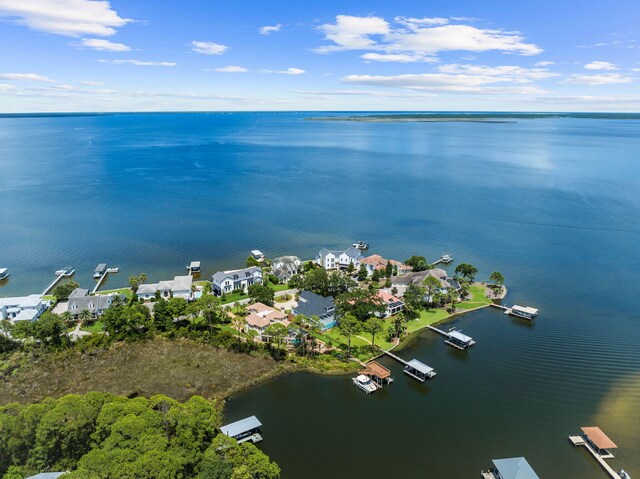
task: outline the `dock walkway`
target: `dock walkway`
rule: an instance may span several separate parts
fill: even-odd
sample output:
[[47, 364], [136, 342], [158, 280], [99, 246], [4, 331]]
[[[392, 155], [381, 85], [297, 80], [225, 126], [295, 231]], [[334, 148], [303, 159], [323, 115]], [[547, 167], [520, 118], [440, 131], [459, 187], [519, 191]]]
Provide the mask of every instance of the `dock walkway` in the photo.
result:
[[42, 293], [43, 297], [45, 295], [54, 288], [57, 283], [64, 277], [66, 277], [63, 275], [56, 275], [56, 277], [53, 282], [48, 285], [44, 290]]
[[593, 449], [589, 443], [585, 441], [582, 437], [578, 436], [569, 436], [570, 443], [576, 447], [580, 446], [585, 447], [590, 454], [595, 458], [600, 465], [608, 474], [612, 479], [622, 479], [620, 475], [606, 462], [604, 458], [603, 458]]
[[448, 338], [449, 337], [449, 333], [430, 325], [428, 325], [427, 328], [431, 330]]
[[108, 276], [109, 272], [108, 270], [105, 270], [101, 277], [99, 279], [92, 291], [91, 294], [95, 294], [98, 290], [101, 285], [106, 278]]
[[454, 258], [449, 255], [442, 255], [439, 259], [432, 263], [434, 266], [442, 263], [447, 264], [452, 262]]
[[383, 352], [385, 354], [399, 362], [406, 366], [407, 364], [408, 366], [408, 362], [399, 357], [387, 350]]

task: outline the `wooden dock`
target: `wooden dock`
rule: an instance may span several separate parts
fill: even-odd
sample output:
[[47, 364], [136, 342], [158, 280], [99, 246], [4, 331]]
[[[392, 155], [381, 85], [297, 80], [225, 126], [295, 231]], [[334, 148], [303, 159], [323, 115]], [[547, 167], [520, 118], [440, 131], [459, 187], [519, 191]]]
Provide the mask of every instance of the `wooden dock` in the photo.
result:
[[408, 362], [399, 357], [387, 350], [388, 351], [384, 351], [384, 353], [393, 359], [401, 363], [406, 366], [407, 364], [408, 366]]
[[428, 325], [427, 328], [431, 330], [448, 338], [450, 334], [440, 329], [434, 327], [430, 325]]
[[622, 479], [620, 475], [612, 468], [608, 464], [603, 457], [602, 457], [593, 449], [589, 443], [584, 440], [581, 436], [569, 436], [569, 440], [574, 447], [585, 447], [587, 450], [596, 460], [609, 476], [614, 479]]
[[45, 295], [54, 288], [59, 281], [65, 277], [65, 275], [56, 275], [56, 277], [54, 281], [48, 285], [42, 293], [43, 297]]
[[433, 265], [437, 265], [442, 263], [444, 264], [448, 264], [452, 262], [453, 261], [453, 257], [449, 255], [443, 254], [438, 260], [432, 263]]
[[105, 271], [98, 280], [98, 281], [92, 291], [91, 294], [95, 294], [98, 290], [103, 281], [105, 280], [109, 273], [108, 270], [105, 270]]

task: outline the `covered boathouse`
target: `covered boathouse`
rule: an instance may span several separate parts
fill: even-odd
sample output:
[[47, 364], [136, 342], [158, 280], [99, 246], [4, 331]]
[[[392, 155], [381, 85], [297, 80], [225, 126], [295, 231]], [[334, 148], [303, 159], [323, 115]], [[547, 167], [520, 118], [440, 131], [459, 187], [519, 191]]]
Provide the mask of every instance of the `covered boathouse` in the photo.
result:
[[451, 346], [460, 350], [464, 350], [474, 345], [475, 341], [470, 337], [466, 335], [459, 331], [453, 331], [448, 333], [448, 339], [444, 342]]
[[604, 459], [614, 458], [614, 455], [609, 451], [618, 447], [599, 427], [582, 427], [583, 437], [587, 443], [591, 446], [598, 455]]
[[487, 471], [482, 471], [481, 475], [483, 479], [540, 479], [524, 457], [515, 457], [517, 458], [496, 459], [492, 460], [494, 468]]
[[435, 370], [429, 366], [415, 359], [412, 359], [405, 365], [404, 369], [404, 373], [423, 383], [427, 379], [433, 378], [436, 374]]
[[527, 319], [531, 320], [536, 318], [538, 314], [538, 309], [535, 308], [516, 305], [511, 307], [511, 314], [517, 316]]
[[248, 441], [255, 443], [262, 441], [262, 437], [260, 433], [261, 422], [254, 416], [249, 417], [221, 427], [220, 429], [222, 433], [232, 438], [236, 439], [239, 444]]
[[384, 384], [389, 384], [393, 381], [390, 370], [383, 366], [379, 363], [375, 361], [370, 361], [372, 362], [367, 363], [365, 369], [361, 370], [358, 374], [364, 375], [368, 377], [380, 388], [382, 388]]

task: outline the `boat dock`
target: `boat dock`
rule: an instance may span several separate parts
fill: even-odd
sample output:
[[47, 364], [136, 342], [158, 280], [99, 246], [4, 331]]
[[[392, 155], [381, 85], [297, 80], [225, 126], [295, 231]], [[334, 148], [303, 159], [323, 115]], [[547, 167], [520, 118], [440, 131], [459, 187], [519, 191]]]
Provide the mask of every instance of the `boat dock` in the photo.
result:
[[55, 279], [48, 285], [42, 293], [42, 295], [46, 295], [50, 291], [51, 291], [62, 278], [67, 277], [72, 277], [75, 272], [74, 268], [69, 267], [65, 267], [64, 269], [56, 271], [55, 275]]
[[574, 447], [585, 447], [587, 450], [596, 460], [612, 479], [622, 479], [620, 475], [614, 470], [609, 465], [604, 458], [599, 455], [594, 449], [582, 436], [575, 436], [569, 436], [569, 440]]
[[101, 272], [97, 282], [91, 293], [91, 294], [95, 294], [97, 292], [101, 285], [110, 273], [119, 273], [119, 267], [114, 267], [108, 268], [106, 264], [99, 264], [94, 273], [94, 278], [96, 278], [96, 273]]
[[449, 337], [449, 333], [437, 328], [430, 325], [428, 325], [427, 328], [431, 330], [448, 338]]
[[436, 261], [432, 263], [434, 266], [442, 263], [444, 264], [448, 264], [452, 262], [454, 258], [451, 255], [443, 253], [441, 257]]
[[437, 373], [432, 368], [421, 362], [415, 359], [408, 361], [405, 360], [387, 350], [382, 354], [385, 354], [404, 365], [403, 372], [409, 376], [421, 382], [434, 377]]
[[441, 335], [446, 337], [445, 344], [446, 344], [455, 348], [462, 351], [467, 349], [472, 346], [475, 345], [475, 341], [470, 337], [461, 333], [460, 331], [455, 330], [447, 332], [430, 325], [428, 325], [427, 328]]
[[254, 416], [249, 417], [221, 427], [220, 429], [222, 433], [237, 440], [238, 444], [249, 441], [253, 442], [254, 444], [263, 440], [260, 430], [262, 425], [258, 419]]
[[513, 307], [509, 307], [499, 304], [491, 303], [490, 306], [494, 307], [503, 311], [505, 314], [513, 316], [524, 319], [531, 320], [537, 318], [538, 310], [534, 308], [515, 305]]
[[383, 352], [393, 359], [401, 363], [406, 366], [409, 363], [396, 355], [387, 350]]

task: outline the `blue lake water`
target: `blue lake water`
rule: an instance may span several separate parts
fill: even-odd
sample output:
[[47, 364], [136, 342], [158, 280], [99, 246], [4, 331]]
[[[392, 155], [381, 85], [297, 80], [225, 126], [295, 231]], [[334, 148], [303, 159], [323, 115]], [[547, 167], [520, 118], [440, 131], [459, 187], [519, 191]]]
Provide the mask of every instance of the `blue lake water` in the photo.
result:
[[621, 446], [612, 466], [640, 475], [640, 287], [640, 119], [526, 119], [513, 123], [383, 123], [307, 121], [310, 113], [130, 114], [72, 117], [0, 118], [0, 267], [11, 268], [10, 280], [0, 283], [0, 296], [42, 291], [58, 268], [72, 264], [83, 287], [93, 286], [92, 269], [102, 261], [121, 268], [104, 287], [126, 286], [128, 275], [145, 272], [151, 281], [173, 278], [192, 260], [202, 260], [204, 275], [243, 265], [250, 249], [258, 248], [271, 257], [287, 253], [310, 259], [320, 247], [339, 248], [361, 239], [370, 242], [372, 252], [401, 260], [418, 253], [433, 259], [445, 251], [477, 266], [485, 279], [492, 270], [502, 271], [510, 288], [507, 303], [531, 304], [542, 310], [534, 325], [510, 319], [494, 310], [468, 314], [456, 322], [479, 343], [467, 355], [454, 353], [426, 331], [401, 354], [422, 359], [440, 372], [426, 387], [413, 383], [391, 362], [396, 381], [388, 390], [369, 398], [359, 394], [346, 377], [286, 376], [232, 398], [227, 409], [229, 420], [256, 413], [265, 425], [264, 449], [283, 466], [283, 478], [357, 477], [384, 478], [402, 469], [407, 477], [474, 477], [495, 458], [523, 454], [544, 478], [605, 478], [593, 459], [568, 445], [567, 436], [585, 425], [599, 425]]

